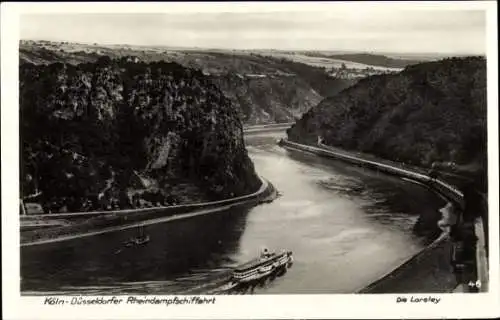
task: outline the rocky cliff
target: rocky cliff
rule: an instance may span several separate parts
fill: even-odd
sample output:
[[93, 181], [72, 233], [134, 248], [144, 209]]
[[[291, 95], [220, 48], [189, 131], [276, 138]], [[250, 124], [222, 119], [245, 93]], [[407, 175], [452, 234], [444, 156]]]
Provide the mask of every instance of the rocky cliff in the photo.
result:
[[294, 76], [289, 77], [281, 76], [275, 77], [267, 75], [243, 75], [236, 73], [229, 73], [212, 77], [213, 80], [217, 85], [233, 103], [240, 112], [240, 117], [244, 123], [249, 125], [256, 124], [288, 122], [296, 120], [305, 112], [322, 100], [322, 96], [315, 91], [311, 90], [310, 86], [301, 79]]
[[448, 163], [456, 173], [481, 181], [485, 186], [487, 165], [486, 140], [487, 135], [486, 126], [486, 60], [481, 57], [469, 57], [465, 58], [454, 58], [408, 66], [401, 73], [369, 77], [336, 95], [326, 99], [308, 112], [289, 130], [288, 135], [291, 140], [299, 142], [316, 143], [319, 135], [323, 138], [325, 144], [375, 155], [379, 157], [424, 167], [430, 167], [434, 162], [439, 164]]
[[242, 126], [236, 108], [213, 83], [199, 71], [185, 68], [175, 63], [157, 62], [145, 63], [126, 58], [114, 60], [104, 57], [95, 62], [76, 65], [57, 63], [40, 66], [27, 63], [20, 66], [21, 195], [26, 196], [40, 192], [39, 199], [46, 211], [78, 211], [176, 204], [186, 202], [221, 199], [255, 191], [261, 184], [247, 155], [243, 140]]

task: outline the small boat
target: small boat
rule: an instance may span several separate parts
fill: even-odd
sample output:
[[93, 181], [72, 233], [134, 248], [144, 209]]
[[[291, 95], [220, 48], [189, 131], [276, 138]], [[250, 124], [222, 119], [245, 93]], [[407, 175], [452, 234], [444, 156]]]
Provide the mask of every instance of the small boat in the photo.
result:
[[135, 239], [135, 244], [138, 245], [144, 244], [149, 242], [150, 240], [150, 236], [148, 235], [144, 235], [146, 236], [138, 237]]
[[142, 245], [148, 243], [150, 240], [150, 236], [145, 234], [144, 231], [144, 226], [140, 226], [139, 229], [139, 235], [136, 237], [132, 238], [126, 242], [125, 241], [125, 246], [128, 247], [130, 247], [138, 245]]
[[264, 278], [280, 271], [284, 271], [291, 266], [293, 262], [292, 253], [291, 251], [284, 251], [280, 253], [268, 252], [264, 250], [260, 257], [252, 260], [244, 264], [237, 267], [233, 272], [231, 279], [232, 283], [243, 284]]

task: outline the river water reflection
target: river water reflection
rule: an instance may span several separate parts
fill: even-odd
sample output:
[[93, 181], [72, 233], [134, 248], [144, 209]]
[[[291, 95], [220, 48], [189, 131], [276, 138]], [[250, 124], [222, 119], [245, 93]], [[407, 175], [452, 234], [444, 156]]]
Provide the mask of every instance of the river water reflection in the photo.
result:
[[435, 210], [442, 205], [442, 200], [422, 187], [399, 179], [312, 155], [284, 150], [276, 145], [276, 141], [284, 133], [267, 133], [245, 137], [249, 153], [259, 174], [270, 180], [282, 195], [274, 202], [247, 209], [233, 209], [224, 213], [147, 226], [146, 230], [151, 237], [151, 242], [141, 248], [121, 250], [122, 243], [135, 233], [133, 229], [47, 245], [22, 248], [21, 256], [22, 291], [26, 294], [42, 294], [47, 292], [88, 294], [119, 293], [165, 294], [170, 293], [185, 293], [204, 284], [231, 267], [253, 258], [264, 247], [275, 249], [288, 249], [294, 252], [295, 263], [286, 275], [257, 289], [254, 293], [350, 293], [366, 285], [421, 249], [424, 241], [413, 234], [412, 229], [420, 213]]

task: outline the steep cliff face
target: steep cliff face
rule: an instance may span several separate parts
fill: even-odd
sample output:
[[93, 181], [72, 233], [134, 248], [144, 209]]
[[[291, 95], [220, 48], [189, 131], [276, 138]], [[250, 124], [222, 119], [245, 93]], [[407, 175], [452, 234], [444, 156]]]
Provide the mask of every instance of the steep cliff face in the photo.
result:
[[240, 112], [240, 117], [245, 124], [256, 124], [282, 122], [289, 122], [299, 118], [302, 114], [321, 101], [322, 97], [300, 78], [280, 76], [276, 77], [268, 75], [244, 75], [233, 73], [211, 77], [217, 85], [233, 103]]
[[288, 135], [291, 140], [315, 144], [319, 135], [324, 139], [324, 143], [350, 150], [360, 151], [388, 159], [426, 167], [435, 162], [450, 162], [455, 164], [455, 170], [460, 173], [472, 175], [474, 179], [486, 181], [486, 107], [486, 62], [484, 58], [474, 57], [449, 59], [410, 66], [400, 73], [393, 75], [374, 76], [361, 80], [355, 85], [332, 97], [326, 99], [308, 112], [289, 130]]
[[212, 199], [220, 199], [255, 191], [260, 183], [244, 146], [242, 129], [237, 110], [215, 85], [198, 71], [185, 68], [172, 62], [135, 63], [126, 58], [119, 60], [101, 58], [95, 63], [80, 64], [76, 66], [58, 63], [45, 66], [23, 64], [20, 69], [21, 165], [22, 196], [41, 192], [40, 200], [47, 211], [72, 211], [138, 207], [145, 205], [171, 204]]

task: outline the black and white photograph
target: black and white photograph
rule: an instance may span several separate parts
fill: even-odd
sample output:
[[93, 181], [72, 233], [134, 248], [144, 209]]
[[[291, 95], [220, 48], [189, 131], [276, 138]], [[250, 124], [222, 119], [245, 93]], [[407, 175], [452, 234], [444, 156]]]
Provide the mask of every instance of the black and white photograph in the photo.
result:
[[[490, 101], [498, 89], [490, 69], [498, 57], [489, 55], [489, 32], [491, 2], [429, 4], [336, 2], [308, 5], [300, 3], [202, 3], [187, 5], [166, 2], [162, 10], [134, 10], [140, 4], [110, 3], [105, 11], [88, 4], [89, 11], [39, 4], [37, 10], [18, 11], [16, 46], [7, 69], [15, 69], [17, 80], [3, 82], [5, 57], [2, 51], [2, 92], [16, 91], [15, 100], [2, 105], [2, 190], [10, 203], [9, 218], [16, 264], [3, 272], [17, 272], [6, 277], [17, 286], [19, 298], [37, 298], [41, 305], [85, 305], [98, 296], [112, 304], [119, 299], [138, 308], [147, 295], [162, 302], [162, 296], [174, 296], [187, 304], [208, 305], [236, 295], [243, 299], [297, 295], [354, 296], [358, 298], [390, 294], [393, 307], [418, 302], [423, 309], [455, 296], [492, 302], [498, 295], [498, 129]], [[16, 144], [6, 168], [4, 141]]]

